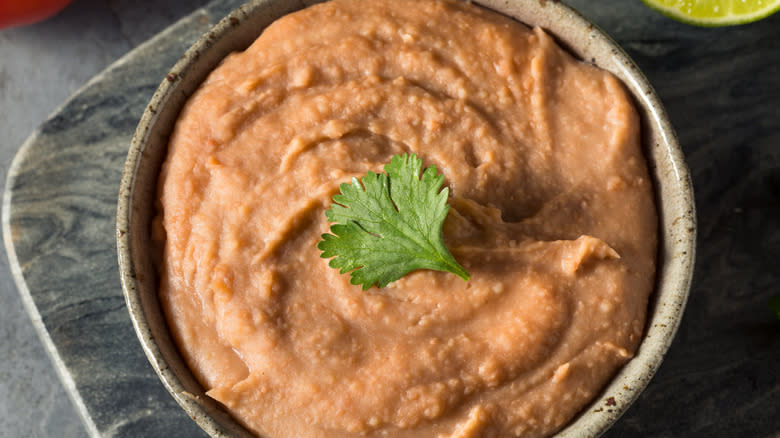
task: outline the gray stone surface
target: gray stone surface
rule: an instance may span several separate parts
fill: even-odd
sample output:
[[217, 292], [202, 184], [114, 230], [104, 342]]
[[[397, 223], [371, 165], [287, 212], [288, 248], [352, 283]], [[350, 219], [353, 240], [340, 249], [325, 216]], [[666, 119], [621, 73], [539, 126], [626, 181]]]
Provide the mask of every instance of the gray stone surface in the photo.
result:
[[[696, 192], [700, 226], [696, 277], [683, 324], [664, 364], [643, 395], [606, 436], [686, 437], [778, 436], [780, 396], [780, 326], [765, 306], [771, 296], [780, 292], [780, 147], [780, 14], [755, 24], [729, 29], [701, 29], [675, 23], [645, 8], [640, 2], [570, 0], [572, 4], [602, 27], [627, 49], [657, 89], [677, 129], [690, 166]], [[197, 436], [201, 434], [164, 391], [144, 359], [124, 309], [115, 263], [113, 237], [114, 201], [127, 142], [144, 105], [167, 68], [208, 23], [223, 15], [238, 0], [216, 0], [208, 9], [117, 66], [81, 92], [42, 127], [36, 139], [20, 152], [7, 189], [13, 194], [4, 213], [12, 232], [4, 236], [15, 249], [24, 283], [21, 296], [29, 298], [34, 321], [38, 314], [57, 364], [92, 433], [103, 436]], [[0, 32], [0, 124], [3, 171], [25, 134], [54, 106], [98, 69], [195, 5], [171, 0], [138, 5], [131, 1], [88, 2], [80, 0], [53, 21], [27, 28]], [[81, 436], [85, 429], [73, 422], [74, 415], [12, 289], [7, 264], [0, 264], [0, 390], [9, 395], [0, 401], [0, 436]]]
[[[0, 30], [0, 159], [0, 187], [4, 187], [11, 160], [27, 136], [70, 95], [117, 58], [198, 7], [205, 4], [208, 0], [160, 0], [153, 2], [138, 2], [131, 0], [77, 0], [60, 14], [46, 21], [26, 27]], [[63, 387], [20, 299], [9, 270], [8, 259], [3, 255], [0, 259], [0, 395], [0, 437], [81, 437], [87, 434]]]

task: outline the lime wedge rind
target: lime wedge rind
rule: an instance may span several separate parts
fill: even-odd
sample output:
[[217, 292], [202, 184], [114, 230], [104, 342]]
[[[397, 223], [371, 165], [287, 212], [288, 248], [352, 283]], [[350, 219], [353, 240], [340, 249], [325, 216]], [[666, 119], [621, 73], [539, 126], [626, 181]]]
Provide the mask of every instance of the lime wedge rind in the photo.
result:
[[768, 3], [763, 7], [744, 13], [719, 16], [693, 16], [676, 7], [664, 5], [658, 0], [641, 0], [650, 8], [672, 19], [688, 24], [704, 27], [712, 27], [733, 26], [751, 23], [760, 20], [780, 11], [780, 0]]

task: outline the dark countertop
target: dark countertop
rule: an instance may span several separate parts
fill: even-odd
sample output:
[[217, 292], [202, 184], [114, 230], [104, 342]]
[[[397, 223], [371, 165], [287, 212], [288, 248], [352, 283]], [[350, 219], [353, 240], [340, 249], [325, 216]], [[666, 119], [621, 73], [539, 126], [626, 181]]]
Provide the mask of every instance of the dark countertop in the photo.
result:
[[[696, 274], [683, 323], [665, 361], [642, 396], [606, 436], [750, 436], [767, 437], [780, 435], [780, 324], [767, 309], [769, 299], [780, 292], [780, 52], [780, 14], [754, 24], [733, 28], [701, 29], [670, 21], [637, 2], [572, 0], [567, 2], [597, 23], [629, 52], [654, 85], [676, 128], [693, 177], [699, 222]], [[195, 37], [239, 0], [217, 0], [206, 10], [200, 10], [184, 28], [145, 48], [157, 62], [140, 63], [129, 58], [83, 90], [42, 127], [35, 141], [22, 150], [10, 174], [11, 208], [4, 204], [12, 232], [3, 237], [14, 246], [19, 265], [0, 260], [0, 392], [0, 436], [132, 436], [195, 436], [200, 432], [165, 392], [150, 369], [131, 329], [116, 272], [113, 239], [114, 202], [127, 141], [145, 104], [169, 66]], [[57, 17], [30, 27], [0, 31], [0, 149], [3, 177], [25, 137], [63, 100], [112, 61], [207, 1], [167, 0], [152, 2], [77, 0]], [[13, 282], [12, 271], [22, 279], [19, 294]], [[79, 420], [77, 412], [85, 416], [86, 429]], [[34, 327], [42, 330], [42, 345]]]

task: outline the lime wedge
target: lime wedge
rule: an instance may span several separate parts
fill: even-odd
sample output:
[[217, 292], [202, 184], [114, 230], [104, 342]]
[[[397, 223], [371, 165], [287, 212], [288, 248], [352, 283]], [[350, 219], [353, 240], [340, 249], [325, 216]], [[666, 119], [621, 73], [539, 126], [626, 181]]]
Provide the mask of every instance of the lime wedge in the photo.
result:
[[780, 10], [780, 0], [642, 0], [648, 6], [673, 19], [694, 25], [711, 27], [737, 25], [752, 22], [766, 17]]

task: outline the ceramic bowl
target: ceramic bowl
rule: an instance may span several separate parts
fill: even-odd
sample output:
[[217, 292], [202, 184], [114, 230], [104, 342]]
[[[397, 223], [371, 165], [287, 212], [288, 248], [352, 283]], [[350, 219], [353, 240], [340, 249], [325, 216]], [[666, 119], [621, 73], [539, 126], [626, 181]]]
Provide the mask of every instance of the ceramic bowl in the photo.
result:
[[[640, 394], [660, 365], [679, 325], [691, 283], [695, 245], [695, 216], [692, 186], [675, 133], [657, 96], [645, 77], [619, 46], [592, 23], [573, 10], [557, 1], [523, 0], [474, 0], [479, 4], [531, 25], [541, 26], [577, 57], [611, 72], [622, 80], [632, 95], [641, 115], [644, 147], [654, 182], [660, 217], [659, 267], [655, 292], [652, 296], [644, 338], [634, 358], [623, 367], [599, 396], [566, 427], [558, 433], [558, 437], [595, 437], [607, 430]], [[132, 140], [122, 179], [118, 207], [117, 232], [118, 254], [123, 289], [132, 321], [145, 353], [167, 389], [187, 413], [211, 436], [251, 436], [249, 432], [235, 421], [215, 402], [206, 396], [203, 389], [186, 366], [171, 338], [157, 296], [158, 279], [153, 263], [154, 250], [150, 245], [150, 222], [155, 210], [157, 176], [166, 153], [169, 134], [183, 104], [221, 59], [231, 52], [244, 49], [275, 19], [316, 2], [288, 0], [255, 0], [243, 5], [221, 21], [189, 49], [163, 80], [142, 117]]]

